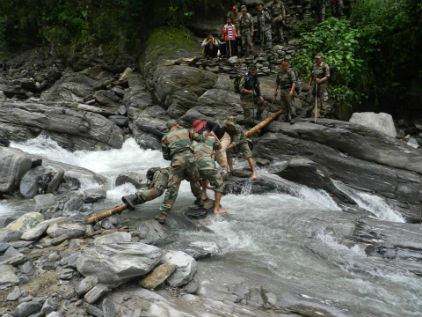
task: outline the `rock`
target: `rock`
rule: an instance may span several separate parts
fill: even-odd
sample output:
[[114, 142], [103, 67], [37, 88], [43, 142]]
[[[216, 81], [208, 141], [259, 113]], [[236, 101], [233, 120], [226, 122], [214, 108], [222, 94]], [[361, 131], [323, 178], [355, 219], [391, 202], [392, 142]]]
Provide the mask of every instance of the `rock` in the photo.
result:
[[237, 64], [239, 62], [239, 58], [237, 56], [233, 56], [229, 58], [228, 58], [227, 62], [233, 65]]
[[160, 285], [172, 275], [176, 269], [176, 265], [168, 264], [163, 264], [156, 268], [156, 269], [143, 279], [141, 280], [140, 285], [145, 288], [152, 289], [154, 289]]
[[62, 270], [61, 270], [59, 278], [62, 280], [69, 280], [73, 278], [75, 271], [71, 268], [66, 268]]
[[97, 317], [103, 317], [103, 311], [97, 307], [93, 305], [87, 303], [83, 303], [82, 307], [85, 309], [88, 314]]
[[47, 232], [48, 235], [52, 238], [56, 238], [62, 236], [66, 236], [68, 239], [75, 238], [85, 235], [86, 227], [84, 224], [74, 223], [61, 222], [59, 223], [54, 223], [48, 227]]
[[129, 67], [128, 67], [120, 74], [119, 78], [119, 82], [122, 83], [128, 82], [129, 78], [133, 71], [133, 69]]
[[24, 232], [35, 227], [38, 223], [42, 222], [44, 219], [43, 215], [37, 212], [30, 212], [23, 215], [13, 222], [9, 224], [6, 228], [10, 230], [21, 231], [19, 232]]
[[54, 311], [52, 312], [47, 315], [44, 316], [48, 317], [62, 317], [63, 315], [59, 312]]
[[17, 149], [10, 148], [4, 147], [0, 147], [0, 193], [11, 193], [18, 187], [21, 180], [24, 174], [31, 168], [32, 162], [30, 156], [21, 151]]
[[19, 190], [24, 198], [31, 198], [38, 194], [41, 194], [49, 192], [50, 193], [54, 192], [58, 187], [63, 178], [64, 173], [63, 169], [57, 172], [50, 168], [46, 168], [42, 166], [38, 166], [26, 172], [21, 181]]
[[26, 240], [35, 240], [42, 236], [50, 225], [55, 223], [64, 221], [67, 218], [61, 217], [57, 217], [59, 218], [55, 218], [43, 221], [38, 224], [34, 227], [26, 231], [22, 234], [21, 239]]
[[87, 203], [91, 203], [96, 202], [106, 197], [106, 191], [101, 187], [95, 187], [91, 188], [84, 190], [83, 194], [84, 196], [84, 202]]
[[163, 226], [160, 224], [155, 220], [151, 219], [151, 220], [142, 221], [138, 226], [136, 230], [137, 230], [136, 233], [141, 236], [141, 238], [140, 242], [150, 244], [156, 244], [164, 241], [169, 235], [168, 229]]
[[102, 306], [104, 317], [113, 317], [117, 316], [115, 307], [112, 301], [109, 297], [107, 297], [103, 300], [102, 305]]
[[10, 265], [0, 265], [0, 286], [2, 285], [9, 284], [14, 285], [20, 282], [19, 281], [19, 280], [15, 273], [15, 269]]
[[34, 301], [29, 301], [31, 302], [24, 302], [17, 306], [14, 312], [14, 316], [17, 317], [27, 317], [40, 311], [42, 307], [42, 304], [38, 302]]
[[3, 228], [1, 229], [0, 230], [0, 242], [8, 242], [15, 241], [19, 240], [22, 235], [22, 233], [21, 231], [17, 231], [4, 228]]
[[182, 287], [183, 291], [190, 294], [196, 294], [198, 292], [199, 288], [199, 284], [198, 280], [194, 278], [187, 284]]
[[80, 296], [84, 295], [85, 294], [89, 291], [96, 285], [98, 284], [98, 278], [95, 276], [87, 276], [81, 281], [76, 289], [77, 294]]
[[175, 273], [167, 280], [170, 286], [174, 287], [178, 287], [187, 284], [193, 277], [196, 272], [197, 267], [197, 263], [194, 258], [187, 254], [181, 251], [168, 251], [162, 256], [161, 262], [167, 264], [171, 264], [177, 266]]
[[353, 113], [352, 117], [350, 118], [349, 122], [365, 126], [366, 127], [378, 131], [394, 138], [398, 135], [397, 134], [393, 119], [391, 115], [386, 113], [381, 113], [365, 112], [363, 113]]
[[141, 188], [141, 187], [145, 180], [144, 176], [138, 173], [134, 172], [130, 172], [123, 174], [119, 174], [115, 182], [115, 186], [119, 186], [126, 183], [130, 183], [136, 187], [137, 189]]
[[54, 194], [48, 193], [50, 194], [45, 194], [37, 195], [33, 198], [35, 202], [36, 210], [41, 211], [45, 211], [45, 210], [55, 206], [57, 202], [56, 200], [56, 196]]
[[129, 120], [127, 117], [120, 115], [114, 115], [107, 117], [118, 126], [120, 127], [124, 127], [128, 126]]
[[407, 144], [408, 145], [416, 149], [419, 148], [419, 144], [417, 140], [416, 139], [411, 137], [408, 141]]
[[15, 286], [12, 291], [12, 292], [9, 293], [6, 299], [8, 300], [6, 301], [14, 301], [18, 299], [21, 295], [21, 292], [19, 287], [17, 286]]
[[0, 257], [0, 265], [5, 265], [9, 264], [10, 265], [14, 265], [23, 263], [24, 257], [25, 256], [14, 248], [15, 247], [10, 246]]
[[24, 274], [28, 275], [32, 275], [34, 273], [35, 269], [34, 265], [30, 261], [26, 261], [20, 268], [21, 272]]
[[189, 254], [191, 256], [195, 259], [203, 258], [209, 256], [213, 256], [219, 254], [221, 251], [217, 244], [215, 242], [209, 241], [196, 241], [189, 244], [189, 248], [185, 250], [185, 253]]
[[45, 315], [43, 316], [48, 316], [48, 315], [56, 310], [57, 310], [58, 306], [59, 306], [58, 299], [55, 297], [48, 297], [45, 301], [41, 309], [41, 313]]
[[96, 284], [91, 290], [87, 292], [84, 296], [85, 301], [91, 304], [94, 303], [110, 291], [108, 287], [106, 285], [102, 284]]
[[115, 243], [131, 242], [131, 238], [132, 238], [131, 234], [127, 232], [115, 232], [113, 233], [108, 234], [101, 236], [100, 236], [94, 239], [94, 245], [103, 245]]
[[88, 249], [80, 258], [77, 267], [78, 271], [84, 276], [93, 275], [97, 276], [100, 282], [114, 288], [132, 278], [144, 275], [151, 271], [160, 260], [162, 253], [160, 249], [156, 247], [141, 243], [112, 243], [114, 244], [102, 245]]
[[10, 244], [8, 243], [0, 243], [0, 254], [4, 252], [9, 248]]

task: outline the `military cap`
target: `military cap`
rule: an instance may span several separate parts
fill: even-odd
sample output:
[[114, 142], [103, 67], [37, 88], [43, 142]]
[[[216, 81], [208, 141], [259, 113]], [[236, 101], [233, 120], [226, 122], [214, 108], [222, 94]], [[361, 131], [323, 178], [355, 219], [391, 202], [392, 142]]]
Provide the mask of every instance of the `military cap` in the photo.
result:
[[245, 5], [241, 5], [241, 11], [246, 10], [247, 10], [247, 6]]
[[177, 125], [177, 121], [173, 119], [170, 120], [166, 122], [168, 123], [166, 125], [168, 129], [172, 128], [173, 126]]
[[233, 116], [227, 116], [226, 120], [224, 121], [223, 126], [234, 126], [235, 124], [235, 117]]
[[323, 58], [323, 54], [321, 53], [317, 53], [315, 56], [315, 58]]

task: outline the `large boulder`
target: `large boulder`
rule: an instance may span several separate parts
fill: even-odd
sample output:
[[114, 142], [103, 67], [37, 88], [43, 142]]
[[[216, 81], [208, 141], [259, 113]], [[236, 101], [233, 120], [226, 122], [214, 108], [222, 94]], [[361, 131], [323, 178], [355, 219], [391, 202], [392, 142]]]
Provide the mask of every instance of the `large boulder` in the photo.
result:
[[61, 236], [65, 236], [68, 238], [74, 238], [79, 237], [85, 234], [86, 230], [86, 226], [84, 224], [76, 223], [62, 222], [58, 222], [60, 223], [54, 223], [49, 226], [46, 232], [52, 238], [56, 238]]
[[397, 133], [393, 119], [391, 115], [386, 113], [362, 112], [364, 113], [353, 113], [353, 114], [349, 121], [351, 123], [358, 124], [385, 134], [394, 138], [397, 136]]
[[163, 252], [158, 248], [153, 246], [141, 243], [129, 243], [115, 243], [96, 246], [87, 250], [80, 257], [77, 266], [78, 271], [85, 276], [92, 275], [97, 276], [99, 282], [114, 288], [131, 279], [149, 273], [160, 261]]
[[17, 149], [2, 147], [0, 147], [0, 193], [11, 193], [18, 187], [21, 180], [25, 173], [30, 169], [32, 165], [32, 161], [29, 155]]
[[11, 223], [7, 226], [7, 229], [12, 230], [23, 232], [24, 232], [33, 228], [39, 224], [40, 222], [44, 221], [44, 216], [41, 214], [37, 212], [28, 212], [30, 213], [26, 213]]
[[[49, 136], [67, 148], [76, 149], [120, 148], [124, 140], [124, 135], [120, 128], [111, 121], [99, 114], [75, 109], [57, 105], [53, 107], [38, 103], [14, 102], [5, 102], [0, 109], [0, 122], [6, 123], [32, 129], [36, 129], [40, 132], [45, 130], [45, 135]], [[13, 135], [10, 139], [14, 140]]]
[[178, 287], [186, 284], [190, 282], [195, 274], [197, 269], [197, 263], [195, 259], [191, 256], [181, 251], [173, 251], [171, 250], [166, 252], [161, 259], [162, 263], [175, 265], [177, 268], [176, 270], [167, 280], [170, 286], [174, 287]]

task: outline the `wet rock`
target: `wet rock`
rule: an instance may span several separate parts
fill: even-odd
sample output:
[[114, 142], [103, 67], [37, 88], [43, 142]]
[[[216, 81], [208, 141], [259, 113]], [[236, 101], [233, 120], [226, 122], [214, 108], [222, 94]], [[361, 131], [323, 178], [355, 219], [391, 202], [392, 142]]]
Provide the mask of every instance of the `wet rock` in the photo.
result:
[[132, 278], [144, 275], [151, 271], [160, 260], [162, 252], [159, 248], [141, 243], [113, 243], [115, 244], [102, 245], [88, 249], [80, 257], [77, 267], [78, 271], [84, 276], [93, 275], [97, 276], [100, 282], [111, 287], [116, 287], [128, 280]]
[[40, 311], [42, 307], [42, 304], [38, 302], [34, 301], [29, 301], [31, 302], [24, 302], [17, 306], [14, 312], [14, 316], [17, 317], [27, 317]]
[[15, 265], [23, 263], [24, 259], [24, 254], [21, 253], [14, 248], [15, 247], [10, 246], [0, 257], [0, 265]]
[[124, 127], [128, 126], [129, 119], [127, 117], [120, 115], [114, 115], [107, 117], [118, 126], [120, 127]]
[[85, 301], [91, 304], [96, 302], [97, 301], [107, 293], [111, 290], [105, 285], [103, 284], [96, 284], [91, 290], [87, 292], [84, 296]]
[[136, 187], [137, 189], [141, 188], [141, 187], [145, 181], [145, 177], [142, 175], [138, 173], [134, 172], [127, 172], [129, 173], [119, 174], [115, 182], [115, 186], [119, 186], [126, 183], [130, 183]]
[[141, 237], [140, 242], [148, 244], [157, 244], [167, 239], [169, 235], [168, 229], [163, 226], [153, 219], [150, 220], [142, 221], [136, 229], [136, 233]]
[[24, 174], [31, 168], [32, 162], [30, 156], [21, 151], [17, 149], [8, 148], [4, 147], [0, 147], [0, 193], [10, 193], [14, 191], [18, 187], [21, 180]]
[[76, 238], [81, 236], [85, 234], [86, 227], [84, 224], [60, 222], [61, 223], [54, 223], [48, 227], [47, 232], [48, 235], [52, 238], [56, 238], [62, 236], [66, 236], [70, 239], [71, 238]]
[[6, 299], [8, 301], [16, 301], [20, 296], [21, 298], [21, 292], [19, 287], [17, 286], [16, 285], [13, 289], [8, 295]]
[[19, 190], [23, 197], [28, 198], [32, 198], [37, 194], [50, 193], [55, 191], [58, 187], [63, 178], [64, 173], [63, 169], [57, 172], [49, 168], [38, 166], [28, 171], [23, 177], [20, 183]]
[[76, 289], [77, 294], [80, 296], [84, 295], [85, 294], [98, 284], [98, 280], [97, 276], [88, 276], [81, 280], [81, 281]]
[[45, 211], [45, 210], [55, 206], [57, 204], [56, 197], [54, 194], [48, 193], [50, 194], [42, 194], [34, 196], [34, 198], [36, 210], [41, 211]]
[[94, 245], [103, 245], [115, 243], [131, 242], [132, 237], [130, 233], [126, 232], [116, 232], [108, 234], [101, 236], [100, 236], [94, 239]]
[[197, 294], [197, 293], [199, 289], [199, 285], [200, 287], [198, 280], [195, 278], [192, 280], [187, 284], [182, 287], [183, 291], [190, 294]]
[[39, 223], [34, 227], [26, 231], [22, 234], [21, 239], [26, 240], [35, 240], [42, 236], [50, 225], [51, 225], [58, 222], [62, 222], [66, 219], [63, 217], [59, 217], [57, 218], [49, 219], [41, 222]]
[[150, 289], [154, 289], [160, 285], [164, 282], [173, 274], [176, 269], [176, 265], [168, 264], [163, 264], [158, 267], [141, 281], [140, 284], [142, 287]]
[[42, 222], [44, 219], [43, 215], [37, 212], [30, 212], [23, 215], [13, 222], [9, 224], [6, 228], [10, 230], [21, 231], [19, 232], [24, 232], [35, 227], [38, 223]]
[[194, 258], [187, 254], [181, 251], [168, 251], [162, 257], [161, 262], [167, 264], [171, 264], [177, 266], [175, 273], [167, 280], [170, 286], [174, 287], [178, 287], [186, 284], [191, 281], [197, 269], [197, 263]]
[[198, 259], [219, 254], [221, 251], [217, 244], [215, 242], [209, 241], [197, 241], [189, 243], [189, 246], [184, 252], [188, 254], [194, 258], [194, 259]]
[[87, 203], [91, 203], [96, 202], [106, 197], [106, 191], [101, 187], [95, 187], [91, 188], [84, 190], [83, 194], [84, 196], [84, 202]]
[[15, 241], [19, 240], [22, 235], [22, 233], [21, 231], [17, 231], [4, 228], [2, 229], [0, 229], [0, 242], [8, 242]]
[[394, 138], [398, 135], [397, 134], [393, 119], [391, 115], [386, 113], [381, 113], [366, 112], [362, 113], [353, 113], [352, 117], [350, 118], [349, 122], [356, 124], [362, 125], [368, 128], [378, 131]]
[[419, 144], [417, 140], [414, 138], [409, 138], [408, 143], [407, 141], [407, 145], [408, 145], [416, 149], [419, 148]]

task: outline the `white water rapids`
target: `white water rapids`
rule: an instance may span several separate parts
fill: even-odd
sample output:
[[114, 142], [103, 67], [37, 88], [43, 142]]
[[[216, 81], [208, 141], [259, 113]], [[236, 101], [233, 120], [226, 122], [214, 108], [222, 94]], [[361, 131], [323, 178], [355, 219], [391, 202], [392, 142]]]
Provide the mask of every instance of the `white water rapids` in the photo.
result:
[[[211, 232], [205, 232], [196, 230], [178, 231], [179, 239], [188, 241], [207, 240], [215, 241], [222, 249], [224, 255], [215, 261], [221, 264], [239, 265], [242, 269], [261, 273], [282, 284], [306, 290], [311, 294], [317, 294], [328, 302], [336, 302], [355, 309], [374, 312], [374, 316], [420, 316], [422, 289], [421, 280], [410, 273], [396, 273], [386, 265], [382, 267], [376, 267], [377, 262], [372, 263], [363, 250], [356, 246], [347, 247], [339, 242], [330, 232], [329, 227], [341, 220], [341, 210], [325, 192], [311, 189], [304, 186], [295, 194], [270, 193], [262, 195], [250, 195], [246, 189], [242, 195], [227, 195], [223, 197], [222, 204], [229, 214], [228, 218], [216, 218], [207, 225]], [[121, 149], [98, 152], [78, 151], [72, 153], [62, 148], [49, 139], [39, 137], [20, 144], [12, 143], [12, 147], [19, 148], [26, 152], [41, 155], [50, 159], [86, 168], [107, 177], [111, 183], [107, 193], [107, 198], [111, 205], [119, 202], [121, 196], [136, 191], [132, 185], [112, 186], [119, 173], [131, 171], [145, 173], [148, 168], [155, 166], [167, 166], [168, 162], [164, 161], [160, 152], [140, 149], [133, 139], [128, 139]], [[359, 205], [381, 219], [402, 222], [402, 218], [378, 197], [354, 193], [359, 199]], [[193, 200], [187, 183], [183, 182], [174, 213], [182, 206], [188, 206]], [[145, 205], [149, 210], [158, 210], [162, 197]], [[9, 205], [1, 204], [0, 213], [14, 212]], [[360, 263], [369, 264], [370, 270], [358, 270]], [[319, 223], [311, 218], [321, 219], [321, 230], [313, 230]], [[261, 169], [259, 173], [267, 173]]]

